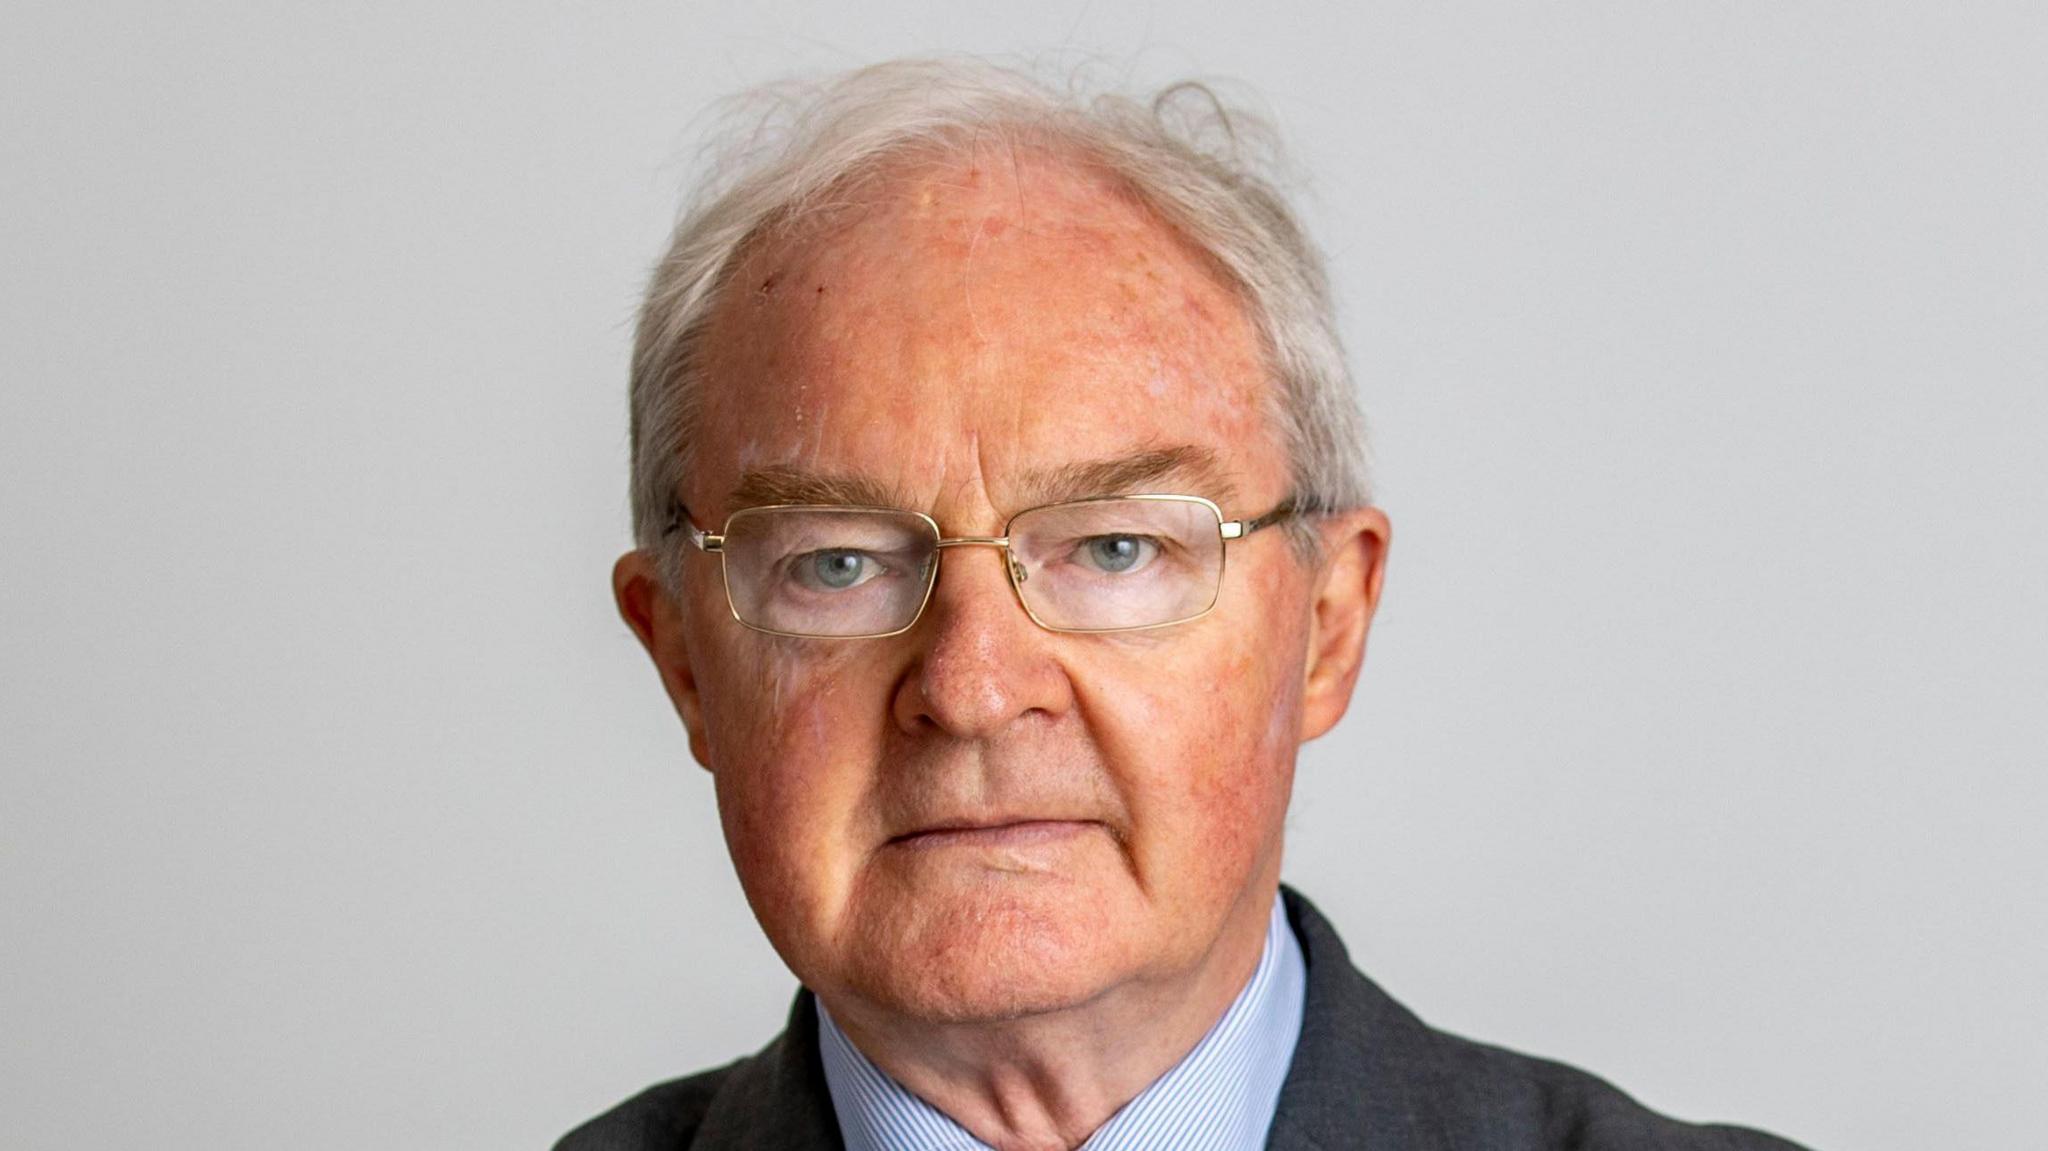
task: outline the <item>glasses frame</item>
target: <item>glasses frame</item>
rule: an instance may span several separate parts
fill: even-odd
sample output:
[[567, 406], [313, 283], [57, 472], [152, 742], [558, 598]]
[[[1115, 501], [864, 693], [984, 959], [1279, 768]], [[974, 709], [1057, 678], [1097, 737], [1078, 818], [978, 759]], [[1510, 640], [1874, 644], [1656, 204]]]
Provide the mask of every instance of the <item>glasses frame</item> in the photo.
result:
[[[686, 506], [677, 501], [663, 535], [681, 532], [695, 550], [720, 557], [721, 583], [732, 618], [744, 627], [763, 634], [806, 639], [879, 639], [905, 634], [922, 619], [940, 575], [944, 550], [957, 547], [986, 546], [1003, 549], [1006, 570], [1015, 599], [1034, 625], [1058, 634], [1100, 634], [1151, 630], [1191, 622], [1209, 614], [1220, 599], [1229, 547], [1220, 550], [1214, 591], [1200, 612], [1156, 623], [1106, 628], [1074, 628], [1049, 625], [1035, 613], [1022, 593], [1021, 565], [1010, 549], [1012, 527], [1020, 518], [1049, 509], [1100, 503], [1138, 500], [1186, 503], [1203, 506], [1215, 516], [1221, 541], [1226, 544], [1302, 513], [1292, 495], [1262, 515], [1241, 519], [1225, 519], [1219, 505], [1204, 497], [1173, 493], [1136, 493], [1058, 501], [1023, 509], [1011, 515], [998, 536], [946, 536], [934, 518], [922, 512], [907, 509], [862, 505], [818, 504], [769, 504], [738, 509], [730, 513], [717, 533], [698, 528]], [[833, 635], [785, 631], [760, 626], [740, 617], [732, 591], [724, 543], [734, 523], [749, 515], [786, 510], [840, 512], [872, 512], [916, 517], [928, 526], [935, 541], [932, 563], [916, 610], [902, 627], [888, 631]]]

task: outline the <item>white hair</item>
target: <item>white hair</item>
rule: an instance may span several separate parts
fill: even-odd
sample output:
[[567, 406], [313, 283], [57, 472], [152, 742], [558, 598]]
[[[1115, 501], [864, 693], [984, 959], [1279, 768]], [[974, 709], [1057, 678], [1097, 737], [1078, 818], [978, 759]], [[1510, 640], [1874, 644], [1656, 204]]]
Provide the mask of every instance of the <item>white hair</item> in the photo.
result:
[[1307, 513], [1353, 508], [1369, 501], [1363, 421], [1338, 337], [1322, 260], [1275, 186], [1278, 150], [1260, 118], [1226, 106], [1208, 86], [1175, 84], [1150, 99], [1058, 89], [1025, 72], [975, 60], [907, 60], [875, 65], [811, 84], [772, 86], [736, 98], [733, 131], [685, 208], [647, 289], [639, 315], [631, 372], [632, 506], [636, 542], [657, 554], [673, 588], [681, 556], [661, 541], [692, 456], [709, 318], [745, 249], [759, 237], [835, 209], [846, 191], [908, 158], [962, 153], [990, 139], [1068, 154], [1101, 170], [1214, 262], [1236, 291], [1261, 341], [1274, 382], [1268, 411], [1290, 461], [1294, 500]]

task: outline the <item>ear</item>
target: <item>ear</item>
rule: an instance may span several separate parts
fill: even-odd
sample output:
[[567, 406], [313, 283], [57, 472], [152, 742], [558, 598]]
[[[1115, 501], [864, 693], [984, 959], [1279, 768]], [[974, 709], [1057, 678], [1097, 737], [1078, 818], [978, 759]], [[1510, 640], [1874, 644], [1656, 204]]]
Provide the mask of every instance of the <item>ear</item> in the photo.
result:
[[612, 579], [614, 595], [620, 615], [650, 655], [672, 702], [687, 731], [691, 755], [708, 770], [709, 763], [700, 695], [685, 641], [681, 607], [661, 581], [653, 555], [640, 549], [624, 554], [615, 564]]
[[1316, 739], [1332, 728], [1346, 712], [1363, 662], [1367, 637], [1380, 595], [1391, 534], [1390, 522], [1381, 510], [1369, 507], [1326, 518], [1322, 523], [1323, 557], [1313, 593], [1302, 707], [1302, 740]]

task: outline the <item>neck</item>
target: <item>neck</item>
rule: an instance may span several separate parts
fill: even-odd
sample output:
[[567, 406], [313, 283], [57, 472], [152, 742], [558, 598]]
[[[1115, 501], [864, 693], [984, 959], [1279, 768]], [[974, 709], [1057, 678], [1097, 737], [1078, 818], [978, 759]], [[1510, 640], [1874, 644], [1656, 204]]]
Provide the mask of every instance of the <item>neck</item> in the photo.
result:
[[1277, 889], [1276, 878], [1253, 886], [1232, 907], [1217, 940], [1192, 968], [1161, 977], [1124, 982], [1076, 1006], [1018, 1018], [972, 1023], [934, 1023], [877, 1011], [860, 1001], [827, 1000], [832, 1019], [863, 1054], [887, 1074], [997, 1151], [1063, 1151], [1080, 1146], [1097, 1128], [1186, 1056], [1229, 1008], [1258, 966]]

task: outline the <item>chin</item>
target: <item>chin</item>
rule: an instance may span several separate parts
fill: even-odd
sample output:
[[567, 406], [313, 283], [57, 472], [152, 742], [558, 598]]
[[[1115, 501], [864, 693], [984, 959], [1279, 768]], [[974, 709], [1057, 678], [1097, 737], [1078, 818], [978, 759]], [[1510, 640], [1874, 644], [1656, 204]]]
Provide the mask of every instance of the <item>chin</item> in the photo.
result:
[[854, 994], [891, 1012], [935, 1023], [994, 1022], [1082, 1007], [1129, 978], [1130, 931], [1136, 924], [1115, 914], [1109, 900], [1076, 898], [1077, 891], [1048, 891], [1031, 884], [1014, 885], [996, 881], [968, 890], [921, 898], [863, 918], [845, 984]]

